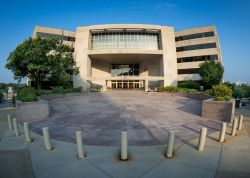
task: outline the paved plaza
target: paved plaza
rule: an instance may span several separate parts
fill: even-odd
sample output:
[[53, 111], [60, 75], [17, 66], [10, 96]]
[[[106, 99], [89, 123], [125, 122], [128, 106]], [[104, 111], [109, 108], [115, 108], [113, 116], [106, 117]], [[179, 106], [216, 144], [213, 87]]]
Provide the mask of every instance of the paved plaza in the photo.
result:
[[42, 127], [49, 127], [52, 138], [59, 140], [71, 142], [75, 142], [75, 130], [81, 130], [85, 145], [92, 145], [115, 146], [120, 145], [120, 132], [124, 130], [128, 131], [128, 135], [129, 145], [160, 145], [166, 143], [169, 131], [175, 132], [177, 142], [190, 140], [198, 137], [199, 131], [201, 127], [207, 127], [209, 133], [213, 132], [219, 129], [220, 125], [218, 122], [201, 118], [201, 101], [191, 99], [183, 97], [169, 96], [160, 93], [152, 94], [148, 94], [142, 91], [110, 91], [101, 93], [84, 94], [80, 96], [70, 97], [49, 101], [49, 105], [50, 115], [48, 120], [37, 121], [31, 123], [32, 130], [40, 135], [42, 131]]

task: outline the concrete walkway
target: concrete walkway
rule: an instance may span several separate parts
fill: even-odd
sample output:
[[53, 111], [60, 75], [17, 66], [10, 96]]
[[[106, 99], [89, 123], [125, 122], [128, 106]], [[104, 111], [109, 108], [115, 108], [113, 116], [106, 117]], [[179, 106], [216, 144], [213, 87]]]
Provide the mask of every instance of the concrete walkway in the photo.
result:
[[231, 130], [230, 125], [227, 130], [226, 141], [223, 145], [217, 142], [218, 132], [211, 133], [207, 137], [205, 150], [201, 152], [196, 151], [197, 139], [185, 143], [181, 142], [176, 144], [174, 151], [175, 157], [171, 159], [167, 159], [163, 156], [166, 147], [165, 145], [155, 146], [133, 146], [129, 147], [129, 161], [119, 161], [119, 146], [85, 146], [87, 157], [84, 159], [76, 159], [76, 145], [72, 143], [67, 143], [62, 141], [52, 140], [54, 150], [49, 152], [44, 149], [43, 138], [37, 134], [33, 133], [34, 142], [30, 144], [25, 144], [23, 130], [20, 126], [21, 135], [17, 137], [14, 136], [14, 131], [8, 130], [7, 119], [7, 113], [15, 114], [15, 109], [0, 109], [0, 136], [1, 140], [0, 149], [0, 177], [9, 178], [9, 177], [22, 178], [32, 177], [41, 178], [56, 178], [54, 177], [67, 178], [90, 177], [99, 178], [112, 177], [117, 178], [128, 177], [132, 178], [143, 177], [147, 178], [164, 177], [172, 177], [189, 178], [200, 177], [204, 178], [221, 177], [225, 178], [236, 177], [250, 177], [250, 111], [245, 108], [237, 111], [237, 114], [245, 113], [244, 129], [237, 132], [237, 136], [231, 137], [229, 134]]

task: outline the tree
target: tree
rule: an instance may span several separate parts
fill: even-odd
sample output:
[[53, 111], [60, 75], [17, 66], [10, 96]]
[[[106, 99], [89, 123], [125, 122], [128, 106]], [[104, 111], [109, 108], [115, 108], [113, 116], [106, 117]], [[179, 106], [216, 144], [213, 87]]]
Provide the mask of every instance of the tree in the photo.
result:
[[58, 39], [46, 38], [42, 38], [39, 36], [27, 39], [16, 47], [10, 54], [7, 60], [6, 68], [12, 71], [15, 79], [20, 79], [28, 76], [35, 82], [38, 89], [41, 87], [41, 83], [49, 74], [56, 73], [58, 74], [63, 73], [78, 73], [78, 69], [75, 62], [73, 58], [73, 48], [64, 44]]
[[205, 62], [200, 64], [199, 73], [202, 79], [203, 86], [204, 85], [206, 88], [210, 88], [214, 85], [216, 85], [220, 83], [222, 79], [224, 71], [224, 69], [221, 63], [220, 62], [212, 61], [205, 61]]

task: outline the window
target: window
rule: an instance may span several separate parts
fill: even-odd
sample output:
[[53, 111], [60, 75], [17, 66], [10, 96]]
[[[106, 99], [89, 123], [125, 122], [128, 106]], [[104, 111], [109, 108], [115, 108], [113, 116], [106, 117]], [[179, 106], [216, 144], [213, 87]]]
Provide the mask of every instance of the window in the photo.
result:
[[55, 38], [61, 40], [67, 41], [71, 41], [74, 42], [75, 41], [75, 37], [65, 36], [63, 35], [53, 34], [41, 32], [37, 32], [36, 35], [38, 35], [42, 37], [51, 38]]
[[180, 69], [178, 70], [178, 74], [197, 74], [199, 69], [200, 68], [191, 68], [189, 69]]
[[111, 64], [111, 75], [112, 77], [121, 76], [139, 76], [139, 64]]
[[207, 55], [205, 56], [195, 56], [191, 57], [179, 58], [177, 59], [177, 63], [190, 62], [202, 61], [211, 60], [218, 60], [218, 55]]
[[193, 50], [206, 49], [210, 48], [214, 48], [218, 47], [216, 45], [216, 43], [203, 43], [205, 44], [200, 44], [187, 46], [177, 47], [176, 50], [177, 52], [188, 51]]
[[176, 37], [175, 40], [176, 41], [181, 41], [194, 39], [199, 38], [209, 37], [214, 36], [214, 32], [212, 31], [208, 31], [210, 32], [205, 32], [201, 33], [193, 34], [181, 36]]
[[160, 47], [159, 42], [159, 32], [135, 31], [131, 32], [126, 31], [122, 32], [92, 32], [91, 37], [91, 48], [92, 50], [105, 49], [138, 49], [155, 50], [159, 50]]

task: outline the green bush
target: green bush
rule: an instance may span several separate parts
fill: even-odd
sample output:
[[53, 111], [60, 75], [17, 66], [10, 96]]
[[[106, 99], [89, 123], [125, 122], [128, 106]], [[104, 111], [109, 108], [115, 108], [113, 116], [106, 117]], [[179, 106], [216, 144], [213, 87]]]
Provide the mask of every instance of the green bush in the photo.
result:
[[211, 95], [212, 97], [212, 89], [207, 89], [209, 90], [205, 90], [204, 93], [207, 95]]
[[[228, 101], [231, 99], [232, 95], [232, 89], [227, 86], [227, 85], [224, 84], [221, 84], [213, 86], [212, 91], [212, 96], [214, 96], [217, 101]], [[223, 100], [222, 99], [223, 97]]]
[[161, 92], [178, 92], [178, 88], [173, 86], [165, 86], [167, 87], [160, 86], [162, 87], [158, 87], [157, 90]]
[[200, 84], [196, 82], [192, 81], [184, 81], [186, 82], [182, 82], [178, 84], [178, 87], [181, 88], [195, 89], [198, 90], [200, 89]]
[[26, 87], [20, 87], [17, 91], [17, 99], [23, 101], [21, 102], [26, 102], [37, 101], [37, 96], [38, 92], [33, 88], [28, 87], [24, 86]]
[[233, 87], [233, 95], [235, 98], [239, 98], [250, 97], [250, 86], [245, 84], [241, 84], [243, 85], [238, 85]]
[[224, 97], [215, 97], [215, 100], [218, 101], [225, 101]]
[[192, 93], [196, 93], [199, 92], [195, 89], [183, 88], [178, 88], [178, 92], [183, 92]]
[[224, 97], [225, 101], [230, 101], [232, 97], [230, 96], [226, 96]]
[[53, 88], [53, 93], [58, 94], [63, 94], [70, 93], [81, 92], [82, 91], [81, 87], [75, 88], [66, 88], [60, 87], [57, 87]]

